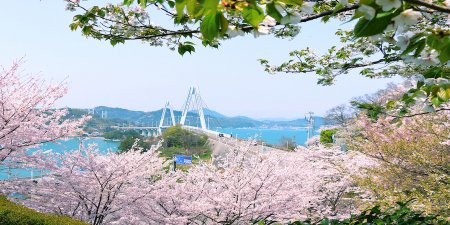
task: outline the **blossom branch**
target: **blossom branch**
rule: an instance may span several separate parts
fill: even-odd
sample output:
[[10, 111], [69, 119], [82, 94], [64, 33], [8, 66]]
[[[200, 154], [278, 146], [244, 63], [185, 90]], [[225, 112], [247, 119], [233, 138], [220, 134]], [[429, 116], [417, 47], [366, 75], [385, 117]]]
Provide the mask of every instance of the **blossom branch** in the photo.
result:
[[442, 12], [446, 13], [450, 13], [450, 8], [441, 6], [434, 4], [418, 0], [404, 0], [404, 1], [409, 3], [418, 5], [426, 7], [432, 9]]

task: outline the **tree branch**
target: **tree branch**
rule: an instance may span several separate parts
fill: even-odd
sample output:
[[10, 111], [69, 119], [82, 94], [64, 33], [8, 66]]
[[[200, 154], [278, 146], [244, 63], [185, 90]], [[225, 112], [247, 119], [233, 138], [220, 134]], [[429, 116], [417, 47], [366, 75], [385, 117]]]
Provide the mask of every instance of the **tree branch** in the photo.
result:
[[355, 5], [348, 6], [336, 11], [334, 10], [329, 10], [312, 16], [306, 17], [301, 19], [300, 23], [309, 21], [320, 18], [326, 16], [340, 13], [357, 9], [360, 6], [357, 4], [353, 4]]
[[[403, 116], [399, 116], [389, 115], [394, 117], [397, 118], [406, 118], [418, 116], [423, 115], [425, 115], [433, 112], [420, 112], [422, 113], [420, 113], [412, 114]], [[450, 108], [438, 108], [440, 109], [436, 109], [434, 112], [445, 111], [450, 111]]]
[[418, 5], [423, 6], [427, 8], [436, 10], [441, 12], [448, 13], [450, 14], [450, 8], [441, 6], [434, 4], [426, 2], [425, 2], [418, 0], [404, 0], [404, 1], [409, 3]]

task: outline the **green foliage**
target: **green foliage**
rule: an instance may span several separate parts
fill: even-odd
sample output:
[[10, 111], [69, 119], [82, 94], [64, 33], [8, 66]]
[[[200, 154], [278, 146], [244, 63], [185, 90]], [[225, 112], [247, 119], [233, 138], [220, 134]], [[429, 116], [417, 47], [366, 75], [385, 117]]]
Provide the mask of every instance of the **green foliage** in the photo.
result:
[[360, 110], [366, 112], [367, 116], [371, 119], [373, 120], [377, 120], [385, 111], [386, 109], [382, 106], [372, 103], [371, 103], [352, 101], [351, 104]]
[[275, 4], [276, 3], [272, 2], [268, 4], [266, 4], [266, 10], [267, 14], [273, 18], [278, 22], [281, 22], [283, 16], [282, 16], [280, 12], [276, 9]]
[[76, 220], [70, 218], [65, 216], [61, 216], [57, 215], [40, 213], [28, 208], [16, 204], [10, 201], [4, 196], [0, 196], [0, 224], [5, 225], [87, 225], [86, 223]]
[[151, 143], [145, 142], [143, 137], [139, 135], [129, 135], [122, 141], [121, 142], [118, 148], [119, 152], [120, 153], [129, 151], [133, 146], [136, 143], [138, 148], [139, 147], [142, 148], [144, 151], [150, 149], [151, 145], [149, 144]]
[[205, 135], [199, 135], [187, 130], [183, 129], [181, 126], [177, 125], [177, 126], [170, 127], [165, 130], [162, 135], [162, 136], [164, 140], [164, 147], [169, 147], [183, 148], [188, 149], [194, 147], [201, 147], [205, 145], [207, 141], [208, 137]]
[[401, 10], [394, 10], [396, 11], [392, 11], [379, 13], [373, 19], [369, 20], [365, 19], [366, 18], [361, 18], [355, 26], [354, 31], [355, 38], [356, 37], [366, 37], [375, 35], [383, 32], [386, 28], [391, 22], [392, 18], [399, 14]]
[[362, 117], [351, 130], [352, 135], [347, 142], [350, 149], [361, 152], [376, 161], [377, 165], [366, 169], [360, 176], [354, 178], [355, 183], [361, 188], [370, 192], [376, 201], [387, 204], [391, 204], [398, 201], [404, 201], [415, 198], [415, 202], [411, 203], [411, 207], [430, 213], [445, 215], [450, 215], [450, 209], [447, 204], [450, 197], [450, 163], [449, 147], [445, 144], [450, 134], [449, 119], [446, 114], [434, 113], [429, 114], [401, 120], [399, 124], [392, 124], [391, 118], [380, 118], [375, 122]]
[[191, 155], [193, 156], [193, 163], [195, 164], [197, 161], [202, 160], [207, 160], [211, 159], [212, 151], [209, 147], [199, 147], [187, 149], [174, 147], [169, 147], [171, 148], [164, 148], [160, 149], [160, 156], [168, 159], [172, 159], [174, 155], [178, 154]]
[[[327, 53], [320, 55], [308, 48], [291, 52], [292, 59], [277, 66], [271, 66], [267, 60], [260, 60], [266, 71], [272, 73], [280, 72], [297, 73], [315, 73], [319, 76], [318, 85], [332, 85], [338, 75], [347, 74], [352, 70], [358, 70], [360, 75], [370, 78], [400, 76], [411, 78], [421, 74], [425, 79], [430, 72], [435, 72], [436, 67], [448, 71], [450, 58], [450, 31], [445, 22], [450, 11], [443, 0], [430, 2], [416, 1], [377, 1], [373, 0], [325, 1], [281, 0], [268, 1], [256, 0], [139, 0], [124, 0], [119, 4], [103, 6], [83, 7], [79, 2], [68, 1], [68, 9], [75, 11], [79, 10], [81, 14], [75, 15], [70, 26], [71, 30], [81, 30], [82, 34], [96, 39], [109, 41], [113, 45], [130, 40], [141, 40], [153, 46], [166, 46], [182, 55], [195, 52], [193, 40], [200, 39], [203, 45], [218, 48], [222, 41], [241, 35], [252, 33], [256, 36], [270, 34], [278, 38], [293, 38], [301, 31], [298, 24], [320, 19], [325, 22], [333, 18], [344, 19], [347, 15], [350, 21], [357, 20], [353, 29], [336, 32], [344, 46], [331, 45]], [[427, 112], [443, 110], [443, 105], [450, 101], [449, 75], [428, 79], [435, 84], [427, 83], [419, 88], [411, 88], [405, 96], [379, 108], [375, 108], [365, 105], [373, 118], [377, 119], [381, 110], [387, 113], [395, 112], [400, 117], [409, 114], [416, 102], [425, 104], [420, 108]], [[175, 24], [155, 25], [151, 23], [149, 17], [152, 7], [159, 9]], [[428, 17], [422, 12], [433, 12]], [[272, 21], [268, 16], [273, 17], [277, 22]], [[421, 96], [420, 101], [416, 100], [417, 95]], [[416, 34], [410, 37], [411, 32]]]
[[322, 144], [326, 144], [333, 143], [333, 137], [332, 139], [333, 135], [337, 132], [337, 129], [328, 129], [330, 130], [325, 130], [321, 131], [320, 136], [320, 141]]
[[[420, 225], [447, 225], [450, 223], [445, 219], [439, 217], [435, 215], [426, 215], [422, 213], [424, 212], [415, 211], [408, 207], [408, 202], [404, 203], [398, 202], [396, 206], [390, 207], [386, 209], [383, 209], [378, 205], [366, 210], [362, 212], [358, 215], [354, 215], [347, 219], [341, 220], [336, 220], [324, 219], [316, 222], [306, 221], [296, 221], [288, 224], [297, 225], [361, 225], [365, 224], [370, 225], [388, 225], [392, 224], [413, 225], [413, 224]], [[265, 225], [264, 221], [257, 224]]]
[[258, 6], [253, 4], [249, 7], [243, 9], [242, 15], [245, 21], [250, 24], [254, 27], [256, 28], [260, 22], [261, 23], [264, 19], [265, 18], [264, 11]]
[[202, 33], [203, 37], [210, 41], [216, 39], [219, 33], [219, 18], [218, 14], [212, 13], [211, 13], [204, 17], [202, 22], [200, 25], [200, 30]]
[[186, 42], [184, 43], [179, 43], [178, 48], [178, 50], [179, 54], [183, 56], [186, 52], [189, 52], [191, 54], [193, 52], [195, 52], [195, 48], [194, 46], [195, 44], [191, 42]]

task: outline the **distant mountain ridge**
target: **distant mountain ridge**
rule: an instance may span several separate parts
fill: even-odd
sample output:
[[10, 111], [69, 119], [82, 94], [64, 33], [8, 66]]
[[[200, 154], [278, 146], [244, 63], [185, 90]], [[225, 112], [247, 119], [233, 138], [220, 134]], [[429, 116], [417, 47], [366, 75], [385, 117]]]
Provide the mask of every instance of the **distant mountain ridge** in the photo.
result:
[[[298, 119], [286, 121], [276, 121], [266, 120], [262, 121], [243, 116], [228, 117], [218, 112], [209, 109], [205, 109], [204, 112], [207, 125], [212, 129], [219, 127], [226, 128], [255, 128], [259, 127], [262, 128], [285, 127], [306, 127], [309, 123], [304, 119]], [[122, 108], [102, 106], [94, 107], [94, 118], [108, 124], [115, 124], [120, 125], [124, 123], [139, 125], [157, 126], [161, 120], [162, 109], [148, 112], [131, 110]], [[199, 126], [199, 119], [197, 114], [193, 112], [189, 112], [186, 120], [186, 124], [194, 126]], [[316, 128], [324, 123], [322, 117], [315, 117]], [[174, 114], [177, 122], [180, 119], [182, 112], [174, 109]], [[168, 125], [170, 122], [170, 113], [167, 109], [164, 122]], [[78, 115], [81, 110], [77, 109], [72, 109], [71, 112], [77, 112]], [[102, 112], [107, 118], [101, 118]]]

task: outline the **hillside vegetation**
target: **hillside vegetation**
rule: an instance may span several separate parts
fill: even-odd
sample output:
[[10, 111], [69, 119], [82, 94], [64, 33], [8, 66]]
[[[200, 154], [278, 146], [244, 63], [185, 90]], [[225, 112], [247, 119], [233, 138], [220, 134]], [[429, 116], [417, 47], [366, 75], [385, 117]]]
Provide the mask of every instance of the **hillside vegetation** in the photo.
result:
[[61, 216], [57, 215], [40, 213], [31, 209], [16, 204], [10, 201], [4, 196], [0, 196], [0, 224], [3, 225], [86, 225], [88, 224], [78, 220], [76, 220], [66, 216]]

